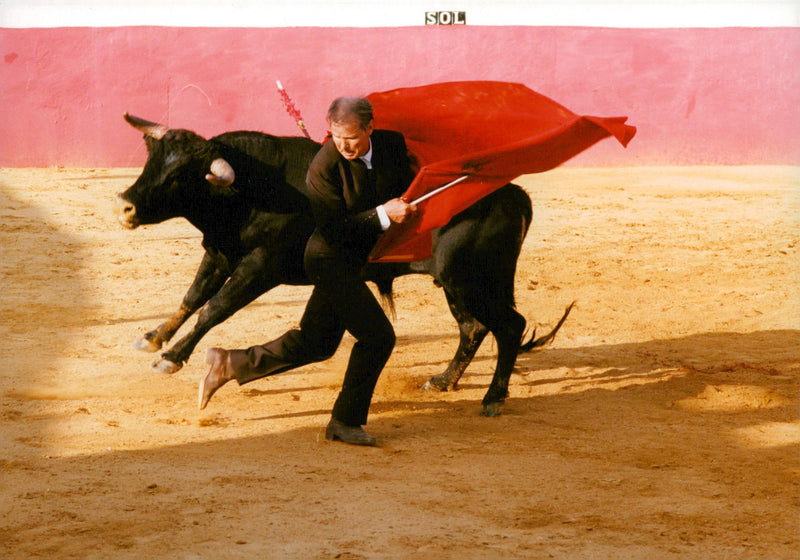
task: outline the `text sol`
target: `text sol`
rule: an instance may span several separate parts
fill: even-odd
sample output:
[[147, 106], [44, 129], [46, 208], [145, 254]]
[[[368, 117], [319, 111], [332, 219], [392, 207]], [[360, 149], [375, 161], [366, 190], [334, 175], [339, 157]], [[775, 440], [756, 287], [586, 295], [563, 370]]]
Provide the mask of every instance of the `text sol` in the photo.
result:
[[449, 11], [433, 11], [429, 12], [425, 12], [425, 25], [466, 25], [466, 12], [460, 11], [461, 12]]

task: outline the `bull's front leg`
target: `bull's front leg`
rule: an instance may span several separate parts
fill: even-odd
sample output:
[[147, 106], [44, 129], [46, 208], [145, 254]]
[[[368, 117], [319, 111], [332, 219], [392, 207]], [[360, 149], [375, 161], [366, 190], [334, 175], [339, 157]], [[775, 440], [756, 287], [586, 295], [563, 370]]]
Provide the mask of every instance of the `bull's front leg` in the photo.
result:
[[279, 284], [271, 268], [265, 269], [263, 259], [255, 258], [251, 256], [243, 260], [233, 273], [228, 281], [209, 299], [207, 304], [201, 309], [194, 327], [155, 362], [152, 366], [159, 371], [173, 373], [179, 370], [189, 358], [200, 341], [213, 327], [223, 322], [267, 291]]
[[197, 309], [188, 306], [184, 301], [177, 311], [164, 322], [154, 329], [144, 334], [141, 338], [134, 342], [135, 349], [147, 352], [157, 352], [169, 341], [174, 334]]
[[423, 385], [423, 389], [428, 390], [450, 391], [456, 389], [458, 382], [471, 362], [489, 330], [468, 312], [462, 302], [445, 291], [450, 309], [459, 326], [460, 338], [458, 349], [445, 371], [432, 377]]
[[179, 309], [163, 323], [153, 330], [148, 332], [133, 344], [135, 348], [143, 351], [152, 352], [158, 351], [170, 340], [185, 321], [209, 300], [221, 287], [226, 281], [228, 274], [223, 268], [217, 265], [215, 261], [207, 252], [203, 258], [192, 283], [184, 297]]

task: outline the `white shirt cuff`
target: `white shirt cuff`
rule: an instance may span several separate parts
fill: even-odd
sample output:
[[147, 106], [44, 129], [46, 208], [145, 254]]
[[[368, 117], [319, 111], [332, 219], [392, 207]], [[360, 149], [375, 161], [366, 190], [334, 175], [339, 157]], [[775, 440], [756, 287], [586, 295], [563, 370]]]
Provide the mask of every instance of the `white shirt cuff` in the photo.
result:
[[381, 226], [384, 231], [388, 229], [391, 223], [391, 222], [383, 206], [384, 205], [378, 205], [376, 209], [380, 222]]

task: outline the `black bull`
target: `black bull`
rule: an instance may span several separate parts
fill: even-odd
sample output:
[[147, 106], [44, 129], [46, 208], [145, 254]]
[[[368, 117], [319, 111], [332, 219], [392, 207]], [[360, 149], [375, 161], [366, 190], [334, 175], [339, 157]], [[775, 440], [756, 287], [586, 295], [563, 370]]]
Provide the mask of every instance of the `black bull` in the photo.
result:
[[[320, 144], [302, 137], [277, 137], [253, 131], [228, 132], [207, 140], [188, 130], [173, 129], [125, 114], [126, 121], [144, 133], [149, 157], [136, 183], [115, 198], [118, 220], [129, 229], [178, 217], [185, 218], [203, 233], [204, 255], [198, 271], [177, 312], [135, 344], [138, 349], [155, 352], [162, 348], [190, 316], [200, 309], [195, 327], [152, 364], [155, 369], [169, 374], [181, 369], [205, 333], [269, 290], [280, 284], [309, 285], [302, 266], [304, 246], [314, 227], [305, 191], [305, 173]], [[390, 308], [393, 278], [410, 273], [428, 274], [442, 287], [460, 332], [460, 343], [455, 355], [445, 371], [428, 379], [426, 389], [453, 390], [489, 331], [497, 341], [498, 356], [494, 376], [483, 401], [483, 415], [499, 415], [517, 354], [550, 342], [572, 308], [571, 304], [551, 333], [523, 344], [526, 319], [514, 309], [514, 279], [520, 250], [532, 218], [531, 199], [518, 185], [509, 184], [471, 206], [434, 233], [433, 258], [423, 262], [366, 265], [363, 278], [375, 283]]]

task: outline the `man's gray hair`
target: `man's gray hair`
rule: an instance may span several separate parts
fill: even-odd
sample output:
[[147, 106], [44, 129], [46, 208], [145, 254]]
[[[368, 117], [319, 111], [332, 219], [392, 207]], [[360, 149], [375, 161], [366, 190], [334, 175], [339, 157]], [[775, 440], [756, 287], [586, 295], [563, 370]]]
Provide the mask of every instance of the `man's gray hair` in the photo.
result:
[[327, 119], [329, 123], [342, 123], [354, 120], [359, 124], [362, 129], [366, 129], [373, 119], [373, 109], [370, 101], [365, 98], [355, 97], [341, 97], [334, 100], [330, 106], [327, 115]]

